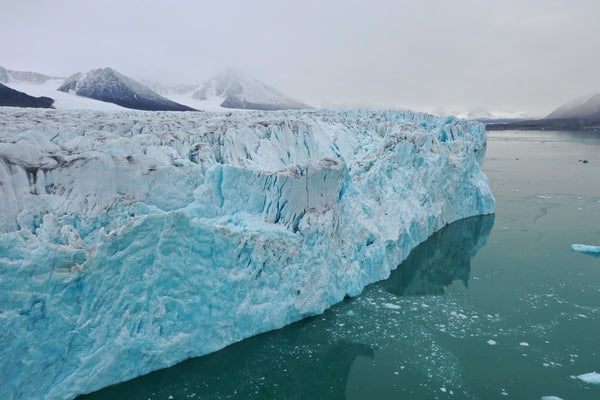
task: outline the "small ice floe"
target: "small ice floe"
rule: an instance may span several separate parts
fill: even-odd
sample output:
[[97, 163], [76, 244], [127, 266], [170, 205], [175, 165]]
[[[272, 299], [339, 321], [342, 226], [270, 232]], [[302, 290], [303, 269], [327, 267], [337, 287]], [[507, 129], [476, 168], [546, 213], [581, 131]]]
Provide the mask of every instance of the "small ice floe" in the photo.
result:
[[350, 310], [346, 312], [346, 315], [351, 317], [355, 315], [355, 312], [352, 310]]
[[555, 396], [543, 396], [542, 395], [541, 400], [563, 400], [562, 398]]
[[468, 318], [467, 317], [466, 315], [462, 313], [458, 313], [455, 311], [451, 311], [450, 314], [453, 317], [464, 319]]
[[520, 342], [519, 345], [524, 347], [528, 347], [530, 345], [526, 342]]
[[537, 198], [542, 199], [551, 199], [551, 197], [550, 196], [540, 195], [538, 196], [537, 197]]
[[492, 345], [492, 346], [497, 344], [497, 342], [491, 339], [490, 339], [486, 342], [488, 345]]
[[395, 304], [389, 303], [385, 303], [382, 305], [386, 308], [396, 310], [401, 308], [401, 306]]
[[587, 245], [581, 244], [572, 244], [571, 246], [571, 250], [574, 251], [589, 254], [591, 255], [600, 256], [600, 246]]
[[600, 373], [592, 372], [584, 374], [578, 375], [576, 377], [584, 382], [591, 384], [600, 385]]

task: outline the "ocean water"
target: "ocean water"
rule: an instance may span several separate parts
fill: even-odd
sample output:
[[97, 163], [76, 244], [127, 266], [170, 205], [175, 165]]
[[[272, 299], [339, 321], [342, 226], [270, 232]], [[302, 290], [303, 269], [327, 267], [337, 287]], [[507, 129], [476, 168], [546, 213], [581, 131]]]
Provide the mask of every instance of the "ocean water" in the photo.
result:
[[600, 399], [600, 386], [577, 377], [600, 369], [600, 257], [571, 251], [571, 243], [600, 245], [600, 132], [494, 131], [488, 133], [488, 152], [479, 162], [488, 176], [497, 201], [496, 215], [470, 218], [451, 224], [417, 247], [387, 280], [370, 286], [359, 296], [342, 302], [321, 315], [234, 344], [218, 352], [103, 389], [79, 399], [156, 399], [541, 399], [545, 396], [583, 400]]

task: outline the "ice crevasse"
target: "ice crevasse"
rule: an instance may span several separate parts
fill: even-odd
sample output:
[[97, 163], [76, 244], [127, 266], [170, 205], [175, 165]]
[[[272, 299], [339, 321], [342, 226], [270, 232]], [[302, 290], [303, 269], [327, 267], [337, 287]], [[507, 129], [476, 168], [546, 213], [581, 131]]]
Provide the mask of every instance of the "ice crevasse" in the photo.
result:
[[386, 278], [417, 244], [448, 223], [471, 216], [495, 212], [495, 203], [486, 178], [475, 159], [487, 146], [484, 125], [412, 112], [372, 111], [305, 111], [214, 114], [209, 113], [46, 111], [0, 108], [0, 377], [0, 399], [70, 398], [194, 357], [212, 352], [242, 339], [321, 312], [346, 296], [357, 296], [365, 285]]

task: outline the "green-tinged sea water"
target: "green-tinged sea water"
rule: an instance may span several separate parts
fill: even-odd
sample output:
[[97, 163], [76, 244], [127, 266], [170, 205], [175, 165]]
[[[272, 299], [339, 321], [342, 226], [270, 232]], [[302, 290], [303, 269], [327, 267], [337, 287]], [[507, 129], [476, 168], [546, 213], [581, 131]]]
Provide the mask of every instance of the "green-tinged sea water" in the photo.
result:
[[243, 341], [216, 352], [79, 398], [84, 399], [166, 400], [171, 399], [496, 399], [539, 400], [544, 396], [556, 396], [565, 400], [600, 400], [600, 386], [585, 382], [576, 376], [600, 370], [600, 257], [570, 251], [573, 243], [600, 245], [600, 132], [513, 131], [488, 132], [488, 151], [480, 162], [498, 202], [495, 216], [473, 217], [448, 226], [415, 249], [406, 261], [385, 281], [367, 287], [361, 295], [338, 304], [323, 314]]

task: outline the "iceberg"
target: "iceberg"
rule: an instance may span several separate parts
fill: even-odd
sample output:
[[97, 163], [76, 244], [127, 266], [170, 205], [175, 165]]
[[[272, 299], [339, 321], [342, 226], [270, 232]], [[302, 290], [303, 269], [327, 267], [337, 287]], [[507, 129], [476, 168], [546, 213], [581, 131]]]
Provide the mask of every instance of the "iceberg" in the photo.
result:
[[574, 251], [584, 253], [595, 256], [600, 256], [600, 246], [587, 245], [581, 244], [572, 244], [571, 246], [571, 250]]
[[589, 372], [589, 373], [582, 374], [575, 376], [579, 379], [586, 383], [598, 385], [600, 385], [600, 373], [593, 372]]
[[348, 296], [357, 296], [366, 285], [387, 278], [417, 245], [447, 224], [471, 216], [494, 213], [495, 202], [487, 180], [477, 162], [487, 143], [483, 124], [411, 112], [347, 110], [216, 113], [53, 111], [0, 108], [0, 371], [0, 397], [10, 399], [69, 398], [212, 352], [245, 338], [321, 312]]

